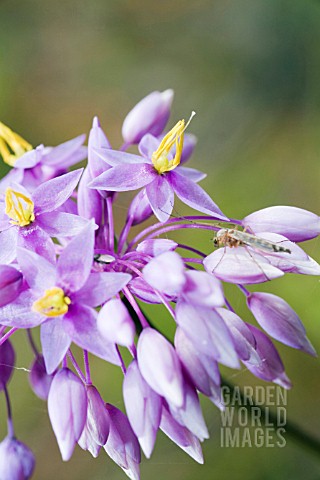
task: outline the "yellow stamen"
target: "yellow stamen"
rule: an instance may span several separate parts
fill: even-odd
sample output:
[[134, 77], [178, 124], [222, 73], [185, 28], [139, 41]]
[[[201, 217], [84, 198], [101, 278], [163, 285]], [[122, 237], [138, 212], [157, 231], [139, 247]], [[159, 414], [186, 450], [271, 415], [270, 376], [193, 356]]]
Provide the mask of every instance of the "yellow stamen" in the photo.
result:
[[35, 220], [34, 209], [34, 203], [30, 198], [23, 194], [19, 192], [15, 191], [8, 187], [5, 194], [5, 213], [13, 220], [9, 223], [22, 227], [27, 226]]
[[[177, 167], [180, 163], [182, 153], [184, 137], [184, 132], [190, 123], [192, 119], [195, 114], [193, 111], [186, 125], [184, 120], [180, 120], [164, 137], [161, 142], [158, 148], [152, 155], [152, 162], [154, 167], [160, 175], [161, 174], [170, 171]], [[174, 157], [172, 160], [168, 160], [168, 156], [175, 143], [176, 147], [176, 152]]]
[[5, 163], [12, 167], [15, 163], [17, 159], [27, 152], [33, 149], [32, 145], [30, 144], [20, 136], [14, 132], [8, 127], [1, 122], [0, 123], [0, 153]]
[[57, 287], [53, 287], [52, 289], [46, 290], [43, 297], [33, 303], [32, 310], [36, 312], [40, 313], [48, 317], [54, 317], [66, 314], [71, 303], [70, 298], [66, 296], [61, 288]]

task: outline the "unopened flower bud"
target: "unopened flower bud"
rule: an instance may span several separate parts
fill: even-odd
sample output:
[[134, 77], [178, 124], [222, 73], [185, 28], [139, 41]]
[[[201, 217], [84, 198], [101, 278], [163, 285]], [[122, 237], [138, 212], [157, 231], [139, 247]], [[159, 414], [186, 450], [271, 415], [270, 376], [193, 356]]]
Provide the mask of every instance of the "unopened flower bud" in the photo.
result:
[[14, 438], [6, 437], [0, 444], [0, 480], [27, 480], [31, 478], [35, 465], [35, 459], [33, 454], [29, 448], [21, 442]]

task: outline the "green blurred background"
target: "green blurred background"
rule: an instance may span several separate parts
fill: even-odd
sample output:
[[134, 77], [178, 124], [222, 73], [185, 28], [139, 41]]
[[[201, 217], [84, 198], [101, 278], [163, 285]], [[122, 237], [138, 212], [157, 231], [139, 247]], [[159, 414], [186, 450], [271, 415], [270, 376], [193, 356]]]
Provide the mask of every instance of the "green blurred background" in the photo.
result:
[[[115, 149], [120, 144], [122, 119], [135, 103], [151, 91], [172, 88], [176, 91], [171, 124], [195, 110], [197, 114], [190, 129], [199, 139], [197, 149], [189, 165], [204, 170], [210, 175], [201, 183], [226, 214], [238, 219], [252, 211], [274, 204], [296, 205], [319, 213], [320, 137], [320, 2], [309, 0], [215, 0], [181, 1], [113, 0], [0, 0], [0, 119], [32, 143], [54, 145], [89, 130], [93, 115], [97, 114]], [[204, 443], [205, 465], [200, 467], [160, 433], [151, 461], [142, 460], [142, 479], [190, 480], [195, 479], [320, 479], [320, 451], [318, 458], [287, 439], [286, 448], [220, 448], [220, 414], [209, 401], [202, 401], [211, 438]], [[27, 373], [21, 370], [16, 372], [10, 386], [17, 436], [31, 446], [37, 457], [36, 480], [70, 479], [85, 480], [120, 479], [126, 477], [103, 452], [97, 460], [77, 448], [71, 461], [63, 464], [49, 423], [45, 404], [36, 398], [28, 388]], [[295, 386], [288, 394], [287, 415], [307, 431], [320, 437], [319, 426], [319, 361], [294, 350], [279, 346], [288, 374]], [[320, 283], [317, 277], [288, 276], [259, 288], [283, 296], [301, 316], [315, 348], [320, 352], [319, 307]], [[106, 366], [96, 359], [93, 363], [94, 377], [106, 400], [122, 408], [121, 375], [116, 368]], [[19, 345], [17, 367], [29, 367], [32, 357], [22, 331], [15, 340]], [[225, 377], [241, 385], [263, 385], [245, 371], [235, 374], [225, 369]], [[209, 236], [190, 233], [188, 239], [209, 253], [212, 247]], [[235, 289], [228, 288], [233, 304], [245, 319], [252, 320]], [[120, 229], [129, 195], [118, 199], [116, 218]], [[305, 245], [308, 253], [320, 262], [319, 239]], [[0, 435], [5, 436], [4, 401], [0, 397]], [[191, 211], [178, 203], [176, 208], [183, 214]], [[165, 332], [167, 325], [163, 320], [161, 327]]]

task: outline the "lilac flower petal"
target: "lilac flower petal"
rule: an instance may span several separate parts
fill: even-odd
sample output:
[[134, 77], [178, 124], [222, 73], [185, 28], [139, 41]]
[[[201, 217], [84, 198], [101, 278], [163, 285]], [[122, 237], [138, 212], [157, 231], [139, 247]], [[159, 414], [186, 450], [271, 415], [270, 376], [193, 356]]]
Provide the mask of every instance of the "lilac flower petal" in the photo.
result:
[[300, 349], [309, 354], [316, 356], [316, 352], [307, 338], [305, 329], [301, 321], [296, 313], [285, 300], [275, 295], [267, 293], [256, 292], [251, 294], [247, 299], [247, 304], [257, 321], [268, 334], [279, 341], [294, 348]]
[[33, 391], [39, 398], [43, 400], [47, 400], [52, 381], [54, 375], [47, 374], [43, 355], [37, 355], [32, 364], [31, 369], [29, 375], [29, 382], [31, 387]]
[[129, 164], [122, 164], [114, 167], [108, 170], [92, 181], [88, 186], [91, 188], [114, 191], [126, 191], [139, 189], [152, 182], [157, 174], [152, 166], [145, 163], [133, 165]]
[[0, 324], [3, 325], [20, 328], [31, 328], [39, 325], [47, 318], [42, 315], [36, 312], [32, 312], [32, 305], [36, 299], [29, 290], [25, 290], [27, 291], [22, 292], [19, 296], [15, 301], [0, 308]]
[[13, 301], [17, 298], [21, 291], [22, 285], [22, 275], [15, 267], [8, 265], [0, 265], [0, 307], [1, 307]]
[[105, 451], [109, 455], [111, 459], [123, 469], [127, 476], [133, 480], [140, 480], [139, 465], [141, 458], [140, 450], [138, 441], [132, 429], [126, 416], [118, 409], [110, 404], [105, 404], [110, 417], [110, 430], [107, 442], [104, 446]]
[[35, 465], [35, 459], [31, 450], [25, 445], [14, 437], [7, 436], [0, 444], [0, 478], [3, 480], [26, 480], [30, 479], [33, 473]]
[[245, 217], [243, 221], [243, 226], [250, 227], [255, 234], [267, 231], [284, 235], [286, 237], [291, 241], [300, 242], [314, 238], [320, 234], [320, 217], [313, 213], [300, 208], [289, 206], [273, 206], [255, 212]]
[[74, 293], [72, 297], [74, 302], [78, 302], [93, 307], [98, 307], [118, 293], [124, 286], [126, 286], [131, 279], [131, 275], [125, 273], [111, 272], [95, 272], [90, 274], [86, 283], [81, 289]]
[[37, 217], [37, 221], [38, 225], [52, 237], [64, 237], [73, 236], [79, 234], [84, 228], [88, 224], [88, 220], [77, 215], [73, 215], [73, 214], [56, 211], [46, 213]]
[[15, 260], [16, 256], [17, 243], [18, 239], [18, 231], [16, 227], [13, 227], [0, 232], [0, 246], [1, 244], [0, 253], [0, 264], [8, 264]]
[[43, 144], [38, 146], [32, 150], [27, 152], [16, 160], [14, 167], [16, 169], [30, 169], [36, 166], [41, 160], [43, 154], [44, 148]]
[[94, 117], [91, 130], [90, 131], [88, 143], [88, 168], [90, 172], [91, 177], [94, 178], [99, 175], [108, 168], [105, 162], [97, 154], [95, 150], [98, 149], [112, 149], [109, 141], [101, 127], [98, 117]]
[[179, 293], [182, 289], [186, 281], [184, 264], [180, 256], [176, 252], [169, 251], [158, 256], [151, 260], [143, 269], [143, 276], [147, 283], [158, 290], [169, 295], [173, 295]]
[[71, 195], [79, 182], [83, 169], [79, 169], [49, 180], [38, 187], [32, 194], [32, 199], [35, 205], [35, 213], [40, 214], [46, 212], [51, 212], [63, 204]]
[[256, 341], [254, 335], [248, 327], [246, 323], [241, 320], [239, 316], [227, 309], [223, 308], [217, 308], [218, 313], [223, 319], [229, 329], [234, 341], [235, 348], [240, 359], [244, 361], [248, 361], [253, 364], [259, 364], [261, 360], [256, 351]]
[[36, 253], [30, 250], [23, 248], [19, 247], [17, 250], [17, 254], [18, 262], [22, 271], [22, 272], [30, 287], [37, 292], [43, 294], [44, 290], [51, 288], [55, 286], [56, 280], [56, 269], [54, 265], [47, 260]]
[[12, 375], [15, 364], [15, 352], [11, 343], [8, 338], [0, 347], [0, 391], [3, 390], [4, 386], [8, 383]]
[[99, 331], [106, 340], [113, 343], [127, 347], [132, 347], [134, 344], [134, 339], [136, 332], [134, 323], [127, 309], [121, 300], [117, 298], [113, 298], [104, 304], [100, 311], [99, 310], [97, 325]]
[[243, 362], [249, 371], [259, 378], [276, 383], [287, 389], [291, 388], [291, 382], [285, 373], [283, 364], [277, 351], [270, 339], [266, 335], [253, 325], [247, 324], [248, 327], [254, 335], [256, 342], [256, 351], [261, 360], [259, 365], [248, 362]]
[[63, 460], [68, 461], [71, 457], [76, 443], [79, 439], [85, 425], [87, 412], [87, 397], [85, 387], [76, 375], [70, 369], [62, 368], [54, 377], [50, 390], [48, 398], [48, 410], [50, 419], [59, 447]]
[[94, 440], [99, 446], [103, 446], [107, 441], [109, 433], [110, 425], [110, 421], [108, 412], [105, 407], [105, 404], [98, 391], [92, 384], [87, 387], [88, 408], [87, 419], [87, 427], [91, 435]]
[[139, 143], [138, 147], [139, 151], [143, 157], [149, 161], [150, 161], [151, 158], [153, 153], [158, 149], [160, 142], [159, 138], [156, 137], [150, 134], [145, 134], [147, 135], [144, 135]]
[[225, 247], [215, 251], [205, 258], [203, 262], [205, 268], [207, 272], [212, 274], [221, 280], [232, 283], [243, 284], [251, 284], [265, 282], [285, 275], [282, 271], [275, 267], [262, 255], [256, 252], [251, 251], [246, 247], [238, 247], [233, 248]]
[[165, 407], [163, 407], [160, 427], [167, 436], [175, 443], [181, 448], [192, 458], [197, 462], [201, 464], [204, 464], [203, 456], [200, 443], [197, 437], [192, 434], [188, 429], [180, 425], [172, 416]]
[[174, 193], [170, 184], [164, 176], [158, 175], [151, 183], [147, 185], [146, 189], [146, 193], [151, 207], [155, 215], [159, 220], [161, 222], [166, 222], [169, 218], [171, 214], [173, 208], [174, 202]]
[[94, 244], [94, 233], [95, 225], [91, 220], [87, 225], [80, 233], [71, 240], [62, 252], [57, 263], [57, 271], [61, 286], [72, 292], [79, 290], [84, 286], [89, 276], [93, 262]]
[[180, 199], [182, 201], [189, 206], [199, 211], [223, 220], [229, 220], [221, 211], [218, 207], [212, 200], [208, 194], [199, 186], [195, 183], [186, 177], [180, 174], [175, 171], [170, 171], [170, 182], [176, 194]]
[[122, 133], [124, 140], [127, 144], [134, 144], [139, 142], [144, 135], [148, 132], [156, 136], [160, 135], [168, 120], [174, 93], [172, 89], [169, 89], [162, 92], [154, 91], [142, 99], [128, 114], [123, 122]]
[[198, 305], [206, 307], [217, 307], [222, 306], [225, 304], [222, 286], [219, 280], [205, 272], [193, 270], [186, 272], [187, 281], [183, 293], [184, 300], [194, 305]]
[[177, 173], [182, 176], [187, 178], [193, 182], [197, 183], [207, 177], [207, 174], [195, 169], [187, 167], [183, 167], [179, 166]]
[[[155, 292], [153, 288], [142, 278], [136, 277], [131, 280], [128, 286], [131, 292], [140, 299], [147, 303], [156, 304], [162, 303], [159, 297]], [[164, 296], [168, 301], [172, 301], [176, 300], [176, 296], [171, 296], [164, 294]]]
[[135, 196], [130, 205], [128, 210], [127, 219], [131, 221], [133, 226], [141, 223], [149, 218], [153, 213], [146, 193], [146, 189], [144, 188]]
[[201, 392], [207, 396], [222, 410], [224, 409], [220, 388], [220, 374], [217, 363], [211, 358], [205, 355], [196, 348], [180, 327], [178, 327], [175, 336], [175, 347], [180, 360], [194, 385]]
[[139, 369], [142, 375], [146, 381], [155, 392], [164, 397], [177, 407], [181, 407], [184, 403], [184, 397], [183, 380], [180, 362], [174, 349], [170, 343], [158, 332], [151, 328], [145, 328], [140, 335], [137, 348]]
[[47, 232], [43, 229], [41, 227], [37, 222], [33, 222], [30, 226], [23, 228], [19, 229], [18, 246], [23, 248], [27, 250], [30, 250], [49, 261], [50, 263], [54, 264], [56, 259], [55, 246], [52, 240]]
[[86, 424], [83, 430], [80, 438], [78, 441], [79, 446], [84, 450], [88, 450], [94, 458], [97, 458], [101, 449], [101, 446], [96, 443], [91, 434], [86, 423]]
[[[85, 159], [86, 157], [86, 150], [81, 148], [86, 138], [86, 134], [82, 134], [55, 147], [50, 148], [50, 151], [43, 156], [43, 164], [62, 168], [66, 168]], [[80, 149], [81, 155], [79, 158], [77, 154]], [[76, 157], [76, 161], [74, 161], [74, 157]]]
[[[228, 329], [220, 315], [213, 309], [190, 304], [179, 301], [176, 310], [176, 319], [177, 323], [184, 331], [189, 338], [200, 351], [207, 355], [212, 356], [215, 360], [232, 368], [239, 368], [239, 363], [232, 337]], [[196, 330], [194, 327], [195, 323], [197, 326]]]
[[67, 313], [64, 317], [63, 325], [66, 332], [71, 338], [73, 342], [82, 348], [103, 359], [115, 365], [120, 365], [119, 355], [118, 354], [114, 344], [106, 341], [101, 335], [97, 328], [97, 312], [91, 308], [83, 305], [71, 305]]
[[41, 325], [40, 334], [42, 349], [47, 373], [50, 375], [55, 371], [65, 356], [71, 344], [71, 338], [65, 331], [63, 326], [64, 318], [60, 316], [47, 320]]
[[123, 395], [128, 418], [135, 434], [136, 434], [143, 451], [147, 458], [150, 458], [155, 443], [157, 431], [160, 425], [162, 405], [162, 398], [153, 391], [143, 378], [139, 370], [137, 362], [134, 359], [129, 366], [126, 373], [123, 384]]
[[178, 246], [178, 244], [172, 240], [168, 239], [161, 238], [157, 239], [153, 239], [145, 240], [138, 244], [135, 251], [154, 257], [160, 255], [169, 251], [174, 251]]
[[[101, 159], [110, 166], [114, 167], [124, 165], [132, 165], [132, 169], [134, 168], [133, 166], [143, 164], [150, 163], [150, 161], [143, 157], [139, 155], [129, 153], [111, 149], [109, 148], [94, 148], [94, 153]], [[106, 165], [104, 169], [106, 171]]]
[[1, 232], [10, 228], [14, 228], [10, 222], [10, 218], [8, 216], [5, 212], [6, 208], [5, 206], [5, 202], [1, 201], [0, 202], [0, 232]]
[[267, 232], [263, 232], [258, 234], [260, 237], [287, 248], [291, 251], [291, 254], [281, 252], [269, 254], [263, 254], [270, 262], [274, 266], [285, 272], [313, 275], [320, 275], [320, 265], [305, 253], [304, 250], [294, 243], [286, 239], [283, 235]]
[[181, 409], [169, 404], [171, 414], [180, 425], [184, 426], [192, 433], [202, 441], [210, 437], [204, 420], [198, 396], [195, 389], [189, 382], [185, 382], [185, 402]]
[[88, 166], [84, 171], [79, 183], [77, 203], [79, 215], [87, 219], [92, 219], [98, 224], [102, 224], [102, 198], [98, 191], [95, 190], [88, 187], [88, 184], [93, 178], [90, 173]]

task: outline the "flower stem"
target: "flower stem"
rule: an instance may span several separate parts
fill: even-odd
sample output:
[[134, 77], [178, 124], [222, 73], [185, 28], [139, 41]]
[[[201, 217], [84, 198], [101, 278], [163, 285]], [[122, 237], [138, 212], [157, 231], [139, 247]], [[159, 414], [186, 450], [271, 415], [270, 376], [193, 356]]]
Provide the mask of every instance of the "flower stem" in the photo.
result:
[[112, 203], [112, 199], [109, 195], [106, 200], [107, 206], [108, 219], [109, 243], [109, 249], [112, 251], [114, 251], [114, 223], [113, 214]]
[[29, 342], [33, 352], [36, 357], [38, 357], [39, 353], [34, 341], [34, 340], [32, 336], [31, 329], [27, 329], [27, 333]]
[[16, 327], [12, 327], [9, 331], [0, 338], [0, 346], [4, 343], [5, 343], [6, 340], [18, 330], [18, 328]]
[[87, 385], [91, 385], [92, 383], [90, 369], [89, 359], [88, 355], [88, 351], [87, 350], [83, 350], [84, 363], [85, 367], [85, 371], [86, 381]]
[[13, 438], [14, 436], [14, 429], [12, 419], [12, 413], [10, 400], [8, 392], [7, 387], [5, 384], [3, 388], [4, 392], [6, 401], [7, 409], [7, 422], [8, 434], [9, 438]]
[[86, 378], [80, 368], [75, 358], [70, 349], [69, 349], [67, 353], [78, 375], [84, 384], [86, 384]]
[[[285, 427], [285, 432], [288, 436], [288, 437], [314, 454], [316, 454], [319, 460], [320, 444], [320, 440], [312, 435], [304, 431], [296, 424], [287, 420]], [[277, 427], [277, 422], [278, 420], [277, 415], [265, 407], [260, 405], [255, 404], [251, 399], [248, 405], [248, 403], [245, 396], [238, 387], [235, 393], [235, 386], [230, 382], [222, 378], [221, 386], [227, 386], [230, 392], [230, 396], [232, 399], [233, 394], [237, 394], [237, 397], [241, 399], [237, 403], [241, 408], [245, 407], [251, 416], [252, 410], [256, 412], [257, 407], [260, 410], [261, 420], [269, 419], [268, 421], [272, 422], [275, 428]]]

